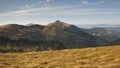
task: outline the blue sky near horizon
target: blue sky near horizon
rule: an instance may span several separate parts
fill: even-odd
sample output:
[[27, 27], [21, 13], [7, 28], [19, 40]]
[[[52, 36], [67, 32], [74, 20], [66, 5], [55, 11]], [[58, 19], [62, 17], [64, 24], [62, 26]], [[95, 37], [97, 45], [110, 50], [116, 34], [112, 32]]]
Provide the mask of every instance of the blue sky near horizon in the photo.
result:
[[71, 24], [120, 24], [120, 5], [120, 0], [0, 0], [0, 25], [6, 24], [10, 24], [14, 23], [21, 24], [35, 23], [42, 24], [47, 24], [56, 20], [60, 20]]

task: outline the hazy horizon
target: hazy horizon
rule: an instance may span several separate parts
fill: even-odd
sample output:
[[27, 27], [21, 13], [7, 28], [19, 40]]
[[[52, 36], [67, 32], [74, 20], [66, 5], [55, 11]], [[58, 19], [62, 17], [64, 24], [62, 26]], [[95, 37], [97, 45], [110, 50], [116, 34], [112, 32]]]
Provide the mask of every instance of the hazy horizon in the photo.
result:
[[0, 0], [0, 25], [9, 24], [20, 24], [25, 25], [31, 23], [39, 24], [44, 25], [49, 24], [47, 23], [53, 22], [57, 20], [60, 20], [66, 23], [73, 24], [78, 24], [82, 25], [87, 24], [120, 24], [120, 5], [120, 0]]
[[[111, 25], [115, 25], [119, 26], [120, 24], [120, 23], [115, 24], [113, 23], [110, 24], [108, 23], [103, 24], [105, 23], [97, 23], [91, 24], [87, 23], [89, 24], [85, 23], [81, 24], [82, 23], [78, 24], [80, 23], [76, 24], [68, 22], [62, 21], [63, 22], [69, 24], [80, 26], [91, 26], [95, 25], [93, 26], [97, 25], [95, 26], [100, 25], [107, 25], [107, 26]], [[35, 24], [42, 25], [48, 25], [49, 23], [53, 23], [57, 20], [49, 22], [41, 23], [35, 23], [37, 22], [31, 23], [32, 22], [28, 23], [5, 23], [1, 24], [0, 22], [0, 26], [5, 25], [12, 24], [25, 25]]]

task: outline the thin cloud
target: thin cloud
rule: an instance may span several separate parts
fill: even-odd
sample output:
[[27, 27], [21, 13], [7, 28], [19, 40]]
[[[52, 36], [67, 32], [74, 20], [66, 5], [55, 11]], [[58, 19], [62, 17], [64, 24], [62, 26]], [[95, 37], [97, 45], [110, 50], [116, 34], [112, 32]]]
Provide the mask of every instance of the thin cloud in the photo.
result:
[[48, 2], [52, 0], [46, 0]]
[[80, 2], [82, 3], [80, 4], [87, 5], [89, 4], [88, 1], [84, 1], [86, 0]]
[[115, 13], [119, 14], [120, 13], [120, 9], [77, 9], [73, 11], [73, 10], [66, 11], [63, 13], [60, 14], [71, 15], [88, 15], [101, 14], [117, 14]]
[[5, 13], [0, 13], [0, 17], [4, 17], [13, 16], [17, 16], [30, 15], [39, 14], [37, 13], [42, 14], [46, 14], [52, 11], [54, 12], [54, 11], [67, 8], [68, 7], [64, 7], [60, 6], [62, 7], [58, 6], [60, 7], [48, 7], [40, 8], [36, 8], [24, 9], [16, 11], [9, 12]]
[[103, 4], [105, 2], [103, 1], [99, 1], [94, 3], [89, 3], [92, 5], [96, 5]]
[[94, 3], [89, 2], [86, 0], [81, 0], [80, 4], [81, 3], [83, 5], [97, 5], [105, 3], [103, 2], [105, 1], [92, 2]]
[[37, 1], [41, 4], [43, 1]]
[[52, 0], [44, 0], [42, 1], [38, 1], [41, 7], [49, 7], [53, 6], [54, 1]]
[[9, 12], [5, 13], [1, 13], [0, 16], [0, 18], [4, 17], [8, 17], [21, 16], [31, 16], [38, 15], [36, 16], [40, 15], [38, 16], [43, 15], [63, 15], [61, 16], [68, 15], [88, 15], [92, 14], [90, 15], [95, 14], [117, 14], [115, 13], [119, 14], [120, 13], [120, 9], [73, 9], [73, 7], [68, 6], [64, 7], [66, 6], [60, 6], [56, 7], [51, 7], [37, 8], [24, 9], [16, 11]]
[[27, 5], [26, 3], [26, 5], [21, 8], [23, 9], [27, 9], [32, 8], [36, 5]]

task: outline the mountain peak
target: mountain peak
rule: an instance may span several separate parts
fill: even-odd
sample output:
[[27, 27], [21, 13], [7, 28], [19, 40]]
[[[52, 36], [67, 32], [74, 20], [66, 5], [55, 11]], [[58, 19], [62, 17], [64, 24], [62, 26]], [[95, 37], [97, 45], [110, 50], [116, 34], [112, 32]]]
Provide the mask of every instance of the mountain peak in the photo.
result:
[[56, 20], [55, 23], [65, 23], [59, 20]]
[[44, 29], [45, 30], [53, 30], [58, 29], [56, 30], [66, 29], [75, 30], [79, 30], [81, 29], [76, 26], [71, 24], [65, 23], [59, 20], [56, 20], [56, 21], [48, 24]]
[[64, 27], [71, 26], [71, 25], [63, 22], [59, 20], [56, 20], [56, 21], [47, 25], [48, 26], [53, 26], [60, 27]]

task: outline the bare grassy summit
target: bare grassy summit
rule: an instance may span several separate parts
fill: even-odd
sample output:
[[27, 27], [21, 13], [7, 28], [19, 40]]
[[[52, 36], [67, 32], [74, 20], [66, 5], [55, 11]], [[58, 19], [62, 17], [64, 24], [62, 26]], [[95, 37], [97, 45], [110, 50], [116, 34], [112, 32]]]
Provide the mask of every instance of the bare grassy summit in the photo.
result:
[[100, 47], [91, 48], [75, 49], [70, 49], [62, 50], [50, 51], [34, 52], [15, 53], [1, 53], [0, 56], [0, 68], [120, 68], [120, 46], [118, 45], [114, 46], [110, 46]]

